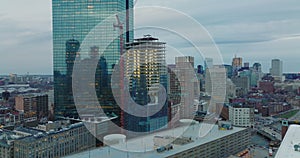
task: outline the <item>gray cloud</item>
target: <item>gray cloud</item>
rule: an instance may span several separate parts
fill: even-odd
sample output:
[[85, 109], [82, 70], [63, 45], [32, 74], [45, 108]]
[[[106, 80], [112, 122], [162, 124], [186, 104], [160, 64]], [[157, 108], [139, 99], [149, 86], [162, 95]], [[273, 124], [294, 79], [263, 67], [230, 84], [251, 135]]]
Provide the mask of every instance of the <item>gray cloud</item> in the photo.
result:
[[[216, 42], [226, 63], [231, 63], [231, 58], [236, 54], [245, 58], [246, 61], [253, 62], [262, 62], [264, 69], [267, 72], [272, 58], [281, 58], [284, 62], [284, 71], [299, 72], [299, 56], [300, 14], [300, 2], [297, 0], [253, 0], [249, 1], [233, 0], [205, 0], [138, 0], [137, 6], [157, 6], [173, 8], [186, 14], [194, 18], [206, 28]], [[0, 10], [0, 51], [1, 55], [0, 64], [0, 73], [24, 73], [28, 72], [39, 73], [43, 72], [48, 73], [52, 73], [51, 1], [33, 0], [10, 0], [1, 3]], [[196, 54], [196, 50], [188, 42], [177, 36], [168, 34], [167, 32], [146, 30], [148, 32], [142, 33], [143, 29], [137, 36], [150, 33], [165, 41], [183, 54]], [[163, 15], [137, 22], [137, 26], [142, 24], [147, 21], [157, 25], [168, 22], [171, 25], [176, 25], [179, 29], [194, 32], [196, 28], [184, 28], [184, 23], [176, 17], [169, 15]], [[201, 40], [205, 46], [205, 39], [201, 39], [201, 36], [194, 34], [191, 40]], [[202, 63], [201, 57], [197, 57], [196, 60]], [[177, 51], [171, 48], [169, 54]]]

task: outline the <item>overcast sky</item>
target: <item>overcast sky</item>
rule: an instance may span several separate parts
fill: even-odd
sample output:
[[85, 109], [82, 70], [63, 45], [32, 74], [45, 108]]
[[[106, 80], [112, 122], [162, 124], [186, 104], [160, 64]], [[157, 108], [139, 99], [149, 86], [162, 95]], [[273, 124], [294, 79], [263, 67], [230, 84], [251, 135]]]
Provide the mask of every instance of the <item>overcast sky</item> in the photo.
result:
[[[230, 64], [233, 56], [236, 54], [252, 65], [255, 61], [263, 64], [263, 71], [268, 72], [272, 58], [278, 58], [284, 61], [284, 72], [300, 72], [300, 1], [296, 0], [225, 0], [138, 0], [136, 7], [152, 6], [156, 6], [172, 8], [187, 15], [196, 20], [208, 31], [219, 48], [223, 59], [225, 63]], [[51, 1], [47, 0], [2, 0], [0, 7], [0, 74], [6, 74], [13, 73], [24, 74], [28, 72], [32, 74], [52, 74], [52, 50]], [[174, 37], [162, 31], [142, 29], [136, 35], [140, 35], [150, 33], [171, 45], [168, 53], [174, 53], [177, 48], [181, 54], [193, 54], [193, 48], [182, 40], [178, 40]], [[184, 30], [189, 29], [191, 31], [198, 28], [186, 28], [187, 24], [182, 23], [170, 14], [168, 23]], [[162, 22], [167, 23], [159, 20], [160, 16], [155, 16], [146, 20], [153, 22], [157, 27]], [[136, 26], [143, 26], [143, 20], [136, 21]], [[203, 64], [200, 58], [196, 56], [198, 64]], [[197, 34], [194, 39], [187, 40], [197, 40]]]

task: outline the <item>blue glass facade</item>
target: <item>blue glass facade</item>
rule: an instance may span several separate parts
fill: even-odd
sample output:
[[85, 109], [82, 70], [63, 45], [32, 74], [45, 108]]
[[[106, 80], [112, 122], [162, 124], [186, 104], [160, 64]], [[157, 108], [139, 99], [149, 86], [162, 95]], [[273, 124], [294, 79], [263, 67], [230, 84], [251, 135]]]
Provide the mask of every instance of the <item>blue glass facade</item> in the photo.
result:
[[[99, 58], [99, 62], [95, 76], [96, 84], [97, 85], [105, 87], [109, 87], [109, 78], [114, 66], [120, 58], [120, 38], [118, 38], [119, 30], [114, 29], [112, 24], [116, 23], [116, 19], [106, 24], [111, 26], [111, 30], [97, 30], [91, 33], [92, 29], [110, 16], [113, 16], [121, 12], [127, 12], [124, 14], [119, 14], [120, 21], [124, 24], [124, 33], [123, 35], [124, 43], [133, 41], [133, 14], [132, 10], [133, 6], [133, 0], [52, 0], [53, 28], [53, 53], [54, 75], [54, 107], [55, 116], [73, 117], [77, 118], [78, 116], [74, 103], [72, 91], [72, 76], [74, 61], [76, 57], [85, 58], [84, 54], [85, 50], [80, 50], [80, 47], [88, 34], [96, 37], [91, 41], [86, 41], [90, 46], [88, 51], [92, 51], [97, 47], [104, 47], [98, 44], [102, 42], [97, 39], [97, 36], [114, 37], [118, 37], [112, 41]], [[102, 92], [95, 86], [100, 101], [101, 97], [112, 98], [109, 88], [102, 88]], [[116, 104], [111, 99], [109, 105]]]

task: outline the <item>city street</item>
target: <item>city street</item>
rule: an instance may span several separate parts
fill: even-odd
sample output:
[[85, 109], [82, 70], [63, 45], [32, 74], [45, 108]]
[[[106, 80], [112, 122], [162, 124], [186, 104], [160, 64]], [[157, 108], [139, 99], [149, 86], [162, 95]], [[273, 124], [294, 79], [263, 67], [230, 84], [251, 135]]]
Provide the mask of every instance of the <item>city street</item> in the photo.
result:
[[251, 153], [253, 157], [254, 158], [266, 158], [275, 157], [276, 151], [273, 153], [273, 156], [269, 156], [268, 148], [259, 146], [254, 146], [256, 147], [251, 148]]

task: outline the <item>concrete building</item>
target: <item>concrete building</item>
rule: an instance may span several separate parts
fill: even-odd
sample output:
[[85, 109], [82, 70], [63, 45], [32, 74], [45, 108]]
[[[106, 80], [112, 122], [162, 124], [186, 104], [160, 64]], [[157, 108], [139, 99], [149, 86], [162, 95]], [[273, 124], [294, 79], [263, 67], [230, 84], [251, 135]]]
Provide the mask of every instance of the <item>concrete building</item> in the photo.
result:
[[27, 136], [14, 142], [14, 158], [43, 158], [45, 157], [50, 158], [54, 158], [66, 156], [75, 153], [84, 151], [88, 149], [96, 147], [96, 140], [94, 136], [88, 131], [81, 121], [80, 123], [77, 123], [65, 126], [61, 126], [58, 130], [53, 129], [47, 132], [41, 130], [31, 129], [19, 129], [19, 133], [27, 134]]
[[[115, 145], [92, 150], [68, 156], [66, 158], [98, 157], [101, 155], [101, 158], [109, 158], [113, 157], [124, 158], [141, 158], [139, 157], [148, 158], [158, 157], [163, 158], [197, 158], [201, 157], [210, 158], [224, 158], [242, 151], [250, 144], [250, 130], [244, 128], [236, 127], [226, 130], [226, 125], [221, 129], [218, 125], [202, 124], [198, 124], [196, 123], [189, 126], [183, 126], [145, 136], [138, 139], [134, 139], [128, 140], [124, 143], [120, 143]], [[208, 126], [212, 126], [212, 128], [209, 132], [202, 129]], [[201, 133], [207, 133], [200, 137]], [[127, 152], [129, 151], [137, 151], [135, 152]]]
[[274, 76], [275, 81], [282, 81], [283, 79], [283, 62], [281, 60], [277, 59], [273, 59], [271, 64], [270, 73], [272, 76], [273, 78]]
[[240, 105], [242, 106], [238, 106], [232, 105], [234, 106], [229, 106], [229, 121], [231, 121], [234, 126], [245, 127], [252, 127], [254, 124], [254, 108], [252, 107], [246, 106]]
[[180, 111], [180, 117], [183, 118], [193, 118], [196, 111], [194, 109], [194, 104], [195, 104], [194, 100], [197, 99], [200, 92], [200, 87], [198, 86], [195, 87], [195, 85], [199, 85], [198, 82], [194, 69], [194, 57], [188, 56], [185, 56], [181, 57], [176, 57], [175, 59], [176, 69], [176, 73], [175, 73], [178, 78], [180, 86], [179, 88], [180, 90], [180, 106], [181, 104]]
[[218, 110], [216, 105], [220, 103], [224, 103], [224, 102], [226, 98], [226, 86], [227, 80], [226, 69], [222, 66], [215, 65], [215, 66], [207, 70], [205, 76], [205, 91], [208, 96], [211, 96], [211, 98], [209, 102], [208, 109], [207, 109], [209, 113], [216, 113]]

